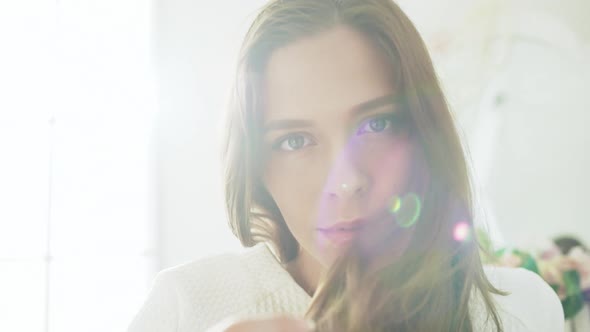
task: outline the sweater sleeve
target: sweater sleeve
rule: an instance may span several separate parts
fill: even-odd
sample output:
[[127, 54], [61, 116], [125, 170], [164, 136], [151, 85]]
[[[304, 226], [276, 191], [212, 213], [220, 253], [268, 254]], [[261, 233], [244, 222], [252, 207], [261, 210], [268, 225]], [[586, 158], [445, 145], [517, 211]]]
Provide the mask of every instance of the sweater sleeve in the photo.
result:
[[170, 332], [177, 331], [178, 327], [178, 321], [179, 299], [178, 294], [172, 273], [165, 271], [161, 271], [156, 277], [147, 299], [129, 326], [128, 332]]

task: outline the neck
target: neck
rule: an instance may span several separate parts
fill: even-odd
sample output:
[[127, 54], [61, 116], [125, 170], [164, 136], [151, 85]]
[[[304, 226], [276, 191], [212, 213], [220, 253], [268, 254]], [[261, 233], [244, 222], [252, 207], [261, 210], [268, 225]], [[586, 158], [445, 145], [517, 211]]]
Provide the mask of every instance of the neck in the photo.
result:
[[295, 281], [302, 289], [306, 291], [308, 295], [313, 296], [318, 286], [321, 275], [323, 273], [324, 267], [314, 258], [304, 250], [300, 250], [298, 256], [292, 261], [286, 265], [286, 269], [291, 275]]

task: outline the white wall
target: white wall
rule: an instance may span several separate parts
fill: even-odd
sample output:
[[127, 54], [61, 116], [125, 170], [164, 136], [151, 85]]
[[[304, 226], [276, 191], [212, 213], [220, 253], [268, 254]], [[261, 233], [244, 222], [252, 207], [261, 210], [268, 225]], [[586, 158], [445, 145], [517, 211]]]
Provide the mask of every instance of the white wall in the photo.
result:
[[[587, 97], [587, 88], [590, 84], [590, 44], [585, 43], [587, 31], [579, 31], [566, 16], [555, 15], [550, 7], [535, 10], [527, 7], [515, 9], [513, 36], [510, 41], [510, 51], [496, 77], [498, 81], [497, 93], [505, 101], [492, 110], [498, 113], [499, 120], [495, 136], [496, 140], [491, 149], [491, 167], [486, 181], [497, 221], [507, 240], [514, 245], [534, 247], [542, 240], [563, 233], [573, 234], [590, 244], [589, 217], [585, 208], [590, 197], [588, 190], [590, 186], [590, 133], [586, 125], [590, 122], [590, 101]], [[578, 10], [590, 14], [590, 4], [586, 4]]]
[[221, 128], [226, 102], [240, 41], [249, 24], [248, 17], [263, 1], [199, 1], [167, 0], [158, 3], [156, 39], [159, 73], [161, 108], [157, 131], [158, 135], [160, 214], [161, 267], [166, 267], [227, 249], [238, 247], [238, 243], [229, 230], [222, 195], [220, 156]]
[[587, 20], [590, 15], [590, 2], [581, 0], [564, 1], [546, 0], [481, 0], [477, 1], [451, 0], [443, 2], [432, 0], [411, 1], [399, 0], [424, 35], [470, 151], [476, 178], [476, 188], [479, 200], [479, 208], [485, 211], [477, 221], [481, 224], [487, 222], [496, 232], [496, 243], [523, 247], [536, 247], [545, 240], [559, 234], [570, 233], [590, 244], [590, 229], [584, 207], [586, 199], [590, 197], [586, 190], [590, 182], [590, 176], [586, 171], [590, 165], [590, 135], [585, 128], [590, 119], [590, 105], [585, 90], [590, 84], [590, 25]]

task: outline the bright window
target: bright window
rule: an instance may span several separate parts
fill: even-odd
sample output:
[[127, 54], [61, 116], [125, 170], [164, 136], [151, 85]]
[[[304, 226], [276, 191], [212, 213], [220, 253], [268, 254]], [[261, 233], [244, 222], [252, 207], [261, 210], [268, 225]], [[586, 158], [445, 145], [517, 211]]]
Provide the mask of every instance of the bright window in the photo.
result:
[[0, 2], [0, 129], [0, 295], [0, 331], [60, 332], [79, 331], [123, 331], [143, 301], [157, 267], [154, 185], [153, 124], [157, 104], [151, 54], [151, 2], [140, 0], [117, 1], [113, 0], [21, 0]]

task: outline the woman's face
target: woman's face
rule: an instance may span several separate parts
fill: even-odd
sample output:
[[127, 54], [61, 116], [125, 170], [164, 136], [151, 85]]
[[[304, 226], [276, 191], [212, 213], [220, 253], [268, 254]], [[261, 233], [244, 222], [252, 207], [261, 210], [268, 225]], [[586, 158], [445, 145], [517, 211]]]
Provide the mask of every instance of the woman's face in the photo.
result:
[[270, 58], [265, 75], [264, 141], [266, 156], [263, 183], [276, 203], [290, 230], [301, 246], [302, 253], [326, 266], [355, 238], [376, 241], [397, 228], [389, 211], [393, 198], [404, 194], [409, 181], [413, 147], [410, 140], [402, 107], [394, 102], [395, 90], [391, 67], [383, 55], [361, 34], [348, 27], [337, 27], [320, 34], [297, 41], [275, 51]]

